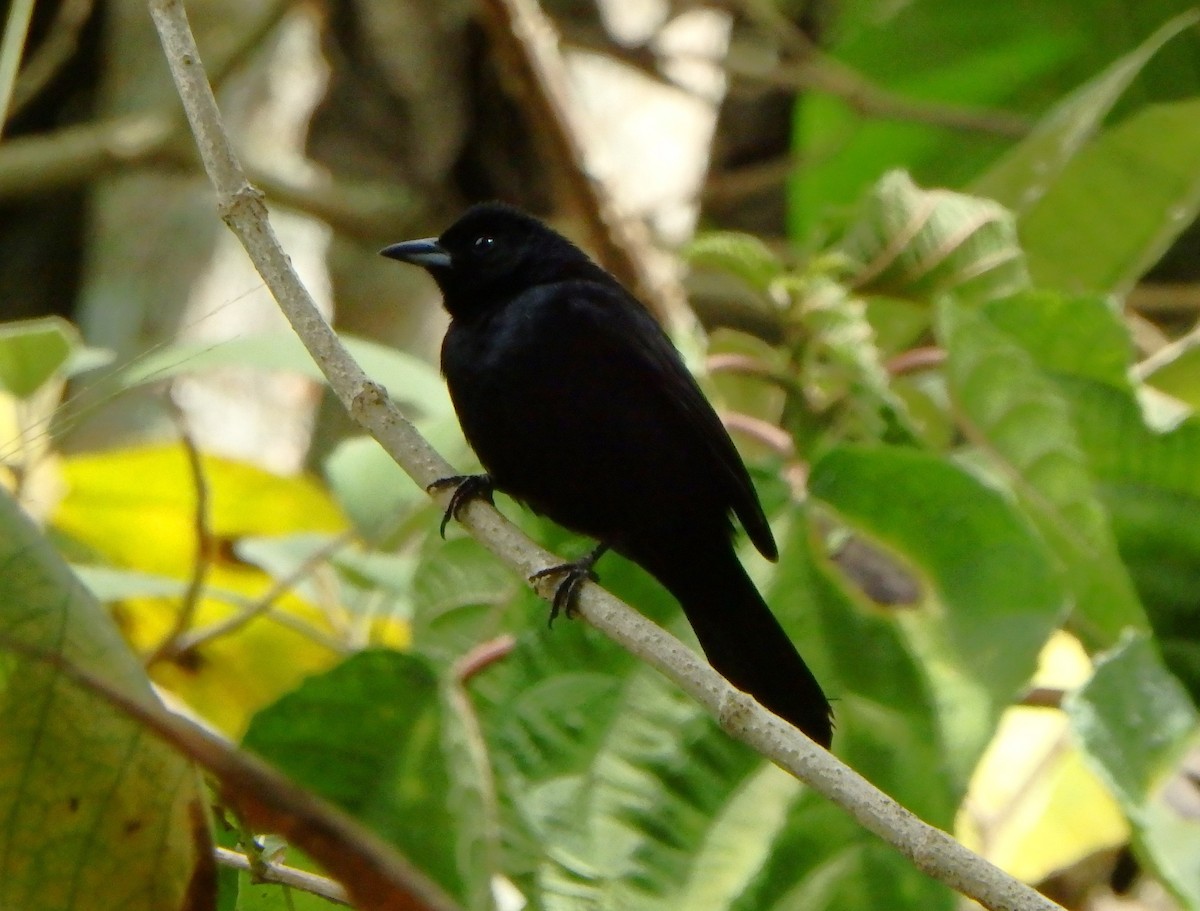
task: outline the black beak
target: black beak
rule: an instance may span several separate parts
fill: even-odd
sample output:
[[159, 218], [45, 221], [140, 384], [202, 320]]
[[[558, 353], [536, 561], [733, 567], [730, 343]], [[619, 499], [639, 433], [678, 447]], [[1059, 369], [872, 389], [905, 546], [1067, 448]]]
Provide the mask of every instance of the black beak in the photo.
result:
[[439, 268], [448, 270], [452, 265], [452, 259], [449, 253], [438, 243], [437, 238], [426, 238], [393, 244], [379, 251], [382, 256], [417, 265], [427, 269]]

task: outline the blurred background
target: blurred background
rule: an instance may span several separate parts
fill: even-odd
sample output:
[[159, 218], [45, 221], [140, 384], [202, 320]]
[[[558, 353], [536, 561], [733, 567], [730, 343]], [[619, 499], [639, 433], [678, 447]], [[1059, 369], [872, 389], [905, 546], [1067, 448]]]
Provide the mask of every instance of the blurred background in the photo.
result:
[[[378, 257], [384, 244], [439, 233], [471, 202], [501, 198], [546, 218], [624, 280], [668, 327], [731, 427], [786, 543], [781, 568], [752, 570], [838, 700], [840, 754], [887, 790], [1071, 908], [1200, 908], [1200, 809], [1195, 708], [1200, 682], [1200, 355], [1200, 35], [1186, 0], [1018, 0], [997, 5], [938, 0], [304, 0], [197, 0], [187, 9], [235, 147], [304, 283], [359, 358], [454, 465], [472, 466], [435, 367], [446, 319], [429, 277]], [[371, 646], [415, 655], [440, 674], [482, 641], [515, 635], [511, 660], [473, 690], [496, 767], [504, 860], [479, 873], [450, 843], [380, 826], [453, 893], [527, 904], [561, 908], [575, 888], [597, 907], [951, 908], [957, 901], [813, 798], [774, 780], [663, 681], [571, 623], [546, 633], [540, 606], [469, 538], [436, 539], [437, 511], [340, 411], [218, 213], [142, 0], [9, 0], [0, 65], [13, 75], [0, 149], [0, 476], [111, 613], [160, 686], [210, 723], [286, 765], [287, 749], [252, 732], [283, 695]], [[588, 849], [550, 850], [567, 826], [566, 791], [592, 781], [616, 756], [659, 790], [589, 808]], [[631, 567], [601, 568], [604, 584], [686, 637], [671, 602]], [[739, 862], [707, 893], [698, 860], [727, 849]], [[681, 736], [639, 753], [621, 717]], [[573, 554], [570, 536], [506, 507], [538, 539]], [[1154, 770], [1123, 779], [1107, 743], [1146, 744], [1126, 766]], [[415, 812], [395, 772], [386, 813]], [[1145, 712], [1116, 712], [1117, 692], [1138, 692]], [[672, 764], [709, 755], [703, 782]], [[442, 802], [436, 811], [450, 831], [466, 823]], [[686, 815], [672, 841], [654, 822]], [[408, 772], [450, 763], [422, 752]]]
[[[581, 153], [580, 161], [558, 161], [546, 117], [508, 73], [486, 14], [470, 2], [332, 3], [234, 3], [206, 0], [188, 10], [252, 181], [266, 192], [292, 257], [339, 327], [434, 359], [443, 323], [425, 278], [380, 262], [374, 252], [386, 242], [437, 233], [471, 201], [501, 197], [550, 218], [585, 243], [589, 240], [560, 172], [578, 168], [599, 185], [645, 248], [677, 250], [700, 225], [749, 231], [772, 242], [818, 246], [882, 172], [903, 166], [922, 184], [965, 188], [1029, 130], [1058, 99], [1134, 47], [1187, 3], [1029, 2], [967, 12], [950, 3], [668, 3], [649, 0], [545, 4], [563, 52], [555, 73]], [[212, 194], [199, 171], [144, 4], [46, 0], [35, 5], [0, 162], [0, 300], [9, 319], [59, 313], [77, 323], [86, 341], [128, 360], [167, 340], [213, 340], [281, 326], [280, 317], [234, 242], [213, 219]], [[234, 373], [180, 383], [179, 400], [204, 447], [295, 472], [307, 459], [319, 397], [301, 384]], [[1194, 39], [1188, 35], [1157, 52], [1114, 106], [1113, 118], [1151, 102], [1187, 98], [1198, 80]], [[1186, 320], [1190, 301], [1183, 287], [1196, 278], [1195, 233], [1184, 233], [1148, 277], [1146, 303], [1155, 318]], [[105, 408], [102, 422], [80, 420], [66, 437], [72, 446], [108, 445], [125, 433], [163, 430], [159, 410], [129, 396]], [[754, 328], [754, 313], [717, 293], [692, 297], [703, 324]]]

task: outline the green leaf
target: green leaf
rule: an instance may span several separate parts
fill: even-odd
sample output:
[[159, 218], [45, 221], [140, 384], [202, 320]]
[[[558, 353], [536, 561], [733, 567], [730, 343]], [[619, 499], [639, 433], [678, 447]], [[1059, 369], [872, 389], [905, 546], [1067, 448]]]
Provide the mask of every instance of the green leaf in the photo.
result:
[[[404, 522], [423, 510], [429, 512], [428, 522], [436, 523], [428, 497], [380, 446], [373, 438], [364, 436], [347, 438], [336, 445], [324, 462], [323, 471], [334, 497], [365, 539], [374, 542], [385, 540]], [[418, 431], [453, 464], [469, 469], [475, 461], [467, 447], [455, 417], [451, 414], [417, 422]]]
[[1092, 766], [1113, 791], [1133, 826], [1136, 851], [1186, 908], [1200, 908], [1200, 821], [1172, 798], [1170, 780], [1188, 749], [1200, 746], [1200, 716], [1178, 683], [1162, 666], [1148, 637], [1132, 634], [1098, 661], [1092, 678], [1078, 692], [1069, 695], [1064, 705]]
[[[807, 797], [794, 806], [773, 857], [761, 880], [770, 885], [761, 898], [757, 891], [732, 906], [735, 911], [830, 911], [883, 908], [917, 911], [950, 911], [960, 905], [961, 897], [940, 882], [916, 869], [912, 862], [869, 834], [822, 798]], [[785, 882], [791, 887], [779, 894], [772, 887]]]
[[[1200, 346], [1194, 336], [1187, 335], [1179, 343], [1153, 355], [1154, 366], [1150, 372], [1140, 374], [1147, 384], [1182, 402], [1195, 412], [1200, 410]], [[1161, 360], [1161, 354], [1167, 354], [1170, 359]]]
[[[245, 367], [296, 373], [322, 383], [325, 378], [297, 336], [289, 332], [248, 335], [213, 343], [202, 342], [173, 344], [155, 349], [119, 372], [115, 378], [120, 388], [132, 388], [146, 383], [159, 382], [181, 374], [194, 373], [221, 367]], [[450, 414], [451, 408], [444, 384], [432, 366], [410, 354], [374, 342], [342, 335], [343, 344], [370, 377], [383, 385], [394, 399], [415, 405], [426, 415]]]
[[1101, 296], [1074, 296], [1039, 290], [1029, 290], [1010, 297], [989, 302], [983, 306], [982, 312], [990, 323], [1020, 345], [1033, 360], [1037, 368], [1046, 374], [1070, 376], [1102, 382], [1124, 390], [1130, 387], [1129, 372], [1134, 353], [1129, 330], [1111, 301]]
[[80, 343], [71, 352], [62, 368], [63, 375], [72, 378], [96, 369], [107, 366], [116, 360], [116, 353], [108, 349], [87, 346]]
[[1014, 293], [1028, 286], [1028, 278], [1012, 215], [994, 202], [939, 189], [925, 190], [916, 186], [904, 171], [892, 171], [882, 178], [867, 197], [856, 220], [838, 247], [855, 266], [854, 286], [863, 293], [927, 301], [952, 290], [963, 299], [982, 300]]
[[1100, 126], [1122, 95], [1155, 54], [1170, 40], [1200, 20], [1200, 14], [1193, 10], [1172, 18], [1137, 47], [1056, 104], [1039, 122], [1032, 132], [971, 185], [971, 193], [993, 199], [1020, 214], [1043, 196]]
[[1096, 493], [1072, 425], [1069, 407], [1053, 382], [1039, 372], [1033, 358], [978, 311], [946, 301], [939, 311], [939, 335], [948, 355], [946, 373], [949, 388], [970, 435], [998, 468], [1063, 565], [1085, 639], [1094, 647], [1112, 644], [1127, 626], [1144, 628], [1146, 622], [1132, 584], [1120, 560], [1106, 513]]
[[1095, 292], [1123, 296], [1200, 212], [1200, 171], [1195, 166], [1200, 157], [1200, 98], [1152, 105], [1134, 114], [1084, 148], [1040, 200], [1021, 216], [1018, 227], [1035, 284], [1076, 293]]
[[[887, 848], [868, 848], [875, 838], [819, 799], [802, 818], [794, 813], [802, 789], [721, 732], [704, 712], [674, 686], [584, 626], [559, 623], [547, 631], [544, 604], [523, 592], [512, 616], [521, 628], [513, 652], [472, 680], [472, 694], [482, 716], [497, 773], [508, 869], [533, 903], [546, 908], [786, 908], [798, 890], [827, 888], [832, 895], [860, 894], [863, 866], [827, 864], [840, 839], [852, 842], [855, 857], [866, 855], [876, 874], [866, 878], [874, 895], [883, 899], [885, 883], [914, 899], [913, 907], [947, 909], [953, 896]], [[958, 800], [940, 774], [932, 784], [927, 769], [942, 763], [925, 686], [890, 622], [875, 616], [845, 618], [846, 598], [813, 568], [806, 529], [798, 519], [785, 542], [780, 574], [767, 586], [772, 604], [833, 697], [839, 713], [838, 749], [864, 761], [875, 781], [906, 797], [926, 817], [950, 826]], [[640, 571], [618, 558], [606, 557], [600, 568], [602, 581], [630, 602], [687, 637], [687, 628], [672, 600]], [[440, 572], [440, 599], [452, 604], [453, 570]], [[422, 560], [422, 566], [451, 563], [457, 558]], [[548, 527], [540, 527], [534, 537], [555, 540]], [[836, 650], [824, 645], [832, 634], [838, 637]]]
[[[411, 592], [414, 607], [412, 625], [413, 648], [436, 660], [451, 661], [470, 650], [477, 643], [498, 635], [502, 630], [499, 624], [503, 610], [523, 587], [519, 578], [473, 538], [463, 536], [443, 542], [434, 531], [428, 538], [417, 560]], [[437, 517], [430, 513], [430, 529], [436, 529]]]
[[188, 581], [160, 575], [99, 565], [72, 564], [71, 570], [96, 600], [105, 603], [138, 597], [182, 597], [188, 588]]
[[940, 117], [892, 116], [875, 105], [880, 94], [919, 106], [929, 103], [976, 111], [1037, 112], [1056, 96], [1064, 69], [1075, 82], [1087, 77], [1090, 61], [1080, 58], [1105, 36], [1088, 32], [1088, 15], [1065, 4], [1040, 6], [1037, 16], [1008, 4], [972, 5], [969, 9], [951, 0], [927, 0], [921, 3], [891, 4], [847, 3], [821, 32], [821, 48], [879, 89], [864, 98], [805, 91], [798, 100], [792, 153], [805, 164], [795, 172], [790, 189], [791, 236], [802, 237], [850, 204], [885, 171], [902, 161], [921, 181], [961, 186], [1004, 150], [1012, 141], [994, 130], [966, 130], [945, 124]]
[[929, 682], [937, 704], [943, 767], [957, 787], [964, 787], [977, 758], [993, 734], [999, 715], [1027, 683], [1034, 670], [1039, 651], [1061, 616], [1065, 596], [1044, 544], [1006, 498], [960, 468], [930, 455], [904, 449], [839, 447], [812, 466], [810, 494], [830, 506], [852, 526], [902, 554], [928, 578], [932, 602], [901, 616], [902, 628]]
[[[289, 581], [293, 591], [316, 604], [329, 597], [328, 582], [317, 580], [309, 569], [313, 563], [332, 565], [338, 572], [339, 589], [336, 594], [342, 607], [377, 617], [385, 613], [406, 620], [411, 613], [409, 598], [415, 566], [412, 556], [363, 549], [337, 535], [299, 533], [290, 535], [246, 536], [238, 539], [235, 548], [238, 558], [259, 567], [276, 581]], [[235, 597], [234, 603], [250, 599]]]
[[193, 767], [106, 701], [70, 680], [40, 653], [95, 677], [132, 698], [148, 702], [155, 699], [140, 663], [129, 651], [109, 617], [74, 579], [62, 560], [4, 490], [0, 489], [0, 592], [4, 592], [0, 622], [0, 856], [0, 906], [30, 911], [110, 909], [117, 905], [129, 911], [190, 908], [215, 894], [205, 794]]
[[325, 459], [323, 471], [332, 494], [363, 537], [373, 541], [381, 539], [395, 528], [398, 517], [424, 501], [426, 496], [396, 462], [369, 436], [347, 438], [338, 443]]
[[1195, 471], [1200, 455], [1200, 419], [1188, 418], [1167, 432], [1157, 432], [1146, 425], [1141, 408], [1131, 394], [1102, 385], [1080, 380], [1065, 380], [1060, 382], [1072, 406], [1081, 445], [1088, 456], [1093, 475], [1102, 482], [1131, 483], [1147, 488], [1154, 488], [1184, 496], [1200, 498], [1200, 472]]
[[[849, 295], [841, 285], [823, 276], [805, 282], [791, 313], [792, 331], [802, 340], [794, 353], [796, 379], [803, 389], [806, 409], [795, 409], [788, 427], [802, 454], [808, 455], [812, 447], [825, 445], [829, 439], [873, 440], [883, 437], [892, 427], [904, 427], [906, 419], [899, 400], [893, 395], [876, 346], [872, 324], [867, 319], [863, 300]], [[819, 422], [812, 419], [814, 414], [820, 415]]]
[[653, 673], [639, 668], [628, 680], [604, 738], [587, 772], [554, 802], [546, 804], [550, 860], [541, 871], [540, 881], [547, 909], [572, 907], [567, 893], [581, 889], [596, 907], [678, 908], [685, 907], [720, 909], [743, 891], [764, 862], [787, 806], [801, 790], [793, 778], [768, 770], [762, 758], [724, 735], [699, 707]]
[[785, 271], [778, 257], [762, 240], [750, 234], [728, 231], [714, 231], [699, 233], [684, 250], [683, 254], [691, 264], [725, 271], [740, 278], [753, 288], [765, 292], [770, 288], [771, 283]]
[[[761, 757], [724, 735], [698, 705], [669, 682], [587, 628], [560, 622], [550, 631], [543, 622], [545, 605], [524, 593], [516, 602], [528, 619], [511, 654], [471, 683], [497, 767], [511, 869], [519, 871], [518, 882], [543, 908], [716, 908], [747, 889], [773, 849], [776, 826], [800, 787], [767, 767]], [[607, 557], [599, 570], [605, 584], [654, 617], [670, 616], [673, 628], [687, 636], [687, 628], [671, 598], [642, 572], [619, 558]]]
[[80, 341], [77, 330], [70, 324], [57, 316], [38, 319], [4, 323], [0, 323], [0, 387], [18, 398], [28, 398], [52, 377], [61, 371]]
[[261, 755], [299, 784], [346, 810], [397, 847], [452, 894], [463, 897], [469, 888], [458, 862], [459, 823], [448, 806], [449, 779], [460, 771], [448, 764], [442, 744], [443, 709], [437, 681], [425, 660], [384, 649], [355, 654], [330, 671], [309, 678], [301, 687], [254, 716], [242, 745]]
[[[185, 597], [190, 586], [190, 580], [103, 565], [71, 563], [71, 570], [94, 599], [104, 605], [136, 598], [160, 598], [181, 599]], [[249, 609], [255, 606], [256, 599], [240, 592], [218, 586], [206, 585], [204, 589], [204, 597], [241, 609]]]
[[1135, 398], [1109, 386], [1077, 380], [1059, 380], [1072, 408], [1073, 424], [1112, 521], [1117, 541], [1169, 666], [1200, 703], [1200, 616], [1195, 595], [1200, 588], [1200, 477], [1195, 468], [1200, 462], [1200, 421], [1192, 417], [1165, 434], [1148, 429]]
[[[934, 780], [919, 770], [941, 763], [943, 755], [937, 740], [937, 717], [933, 696], [902, 631], [890, 617], [874, 607], [865, 607], [849, 598], [835, 579], [837, 568], [828, 564], [815, 530], [822, 527], [805, 508], [793, 507], [781, 543], [781, 557], [766, 589], [770, 605], [829, 696], [836, 712], [834, 746], [838, 755], [867, 778], [933, 825], [951, 826], [965, 785], [941, 775]], [[862, 654], [871, 654], [871, 661], [860, 660]]]
[[449, 778], [447, 800], [451, 815], [457, 823], [458, 865], [467, 886], [467, 907], [484, 911], [494, 908], [493, 884], [503, 876], [502, 833], [491, 758], [473, 705], [464, 689], [456, 681], [443, 687], [442, 747], [447, 767], [455, 772]]

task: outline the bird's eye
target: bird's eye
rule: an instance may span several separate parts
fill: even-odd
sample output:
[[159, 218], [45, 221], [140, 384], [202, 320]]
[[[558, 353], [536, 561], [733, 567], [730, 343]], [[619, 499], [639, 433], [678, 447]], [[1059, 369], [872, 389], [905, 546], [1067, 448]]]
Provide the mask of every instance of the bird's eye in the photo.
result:
[[495, 244], [495, 239], [489, 235], [479, 235], [473, 242], [473, 247], [476, 252], [485, 253], [491, 250]]

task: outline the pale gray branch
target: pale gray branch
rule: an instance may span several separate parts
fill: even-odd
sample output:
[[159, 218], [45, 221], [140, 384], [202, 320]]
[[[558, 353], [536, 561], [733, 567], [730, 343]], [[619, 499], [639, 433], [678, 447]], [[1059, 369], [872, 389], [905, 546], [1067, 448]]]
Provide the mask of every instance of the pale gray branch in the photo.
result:
[[215, 858], [220, 865], [248, 872], [255, 872], [262, 881], [290, 887], [322, 897], [336, 904], [351, 905], [346, 892], [339, 883], [321, 875], [280, 864], [268, 863], [256, 869], [247, 855], [218, 846], [214, 848]]

